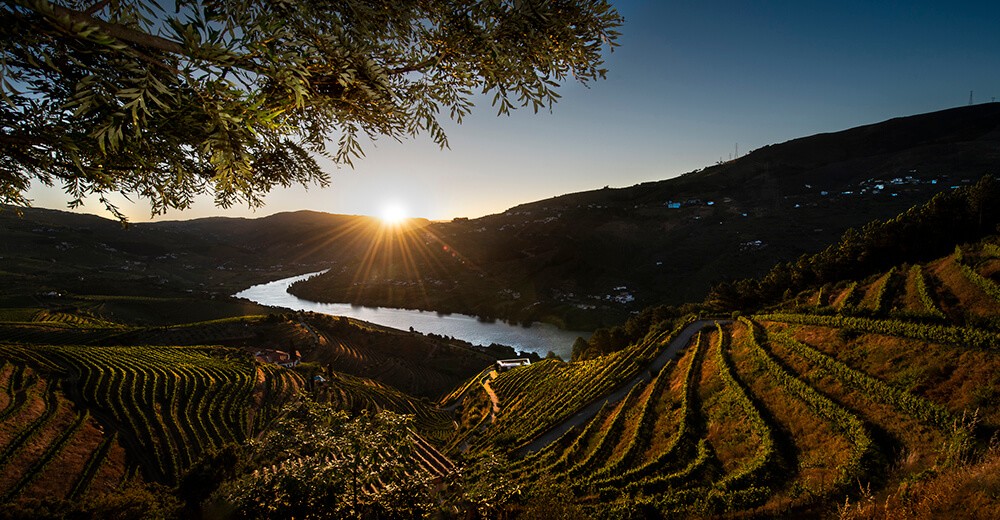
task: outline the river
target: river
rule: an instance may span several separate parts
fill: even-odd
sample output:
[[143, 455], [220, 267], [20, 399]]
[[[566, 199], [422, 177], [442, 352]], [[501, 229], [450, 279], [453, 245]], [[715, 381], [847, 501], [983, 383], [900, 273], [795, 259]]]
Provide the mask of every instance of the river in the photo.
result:
[[320, 273], [309, 273], [253, 286], [234, 295], [260, 304], [348, 317], [407, 331], [411, 327], [416, 331], [453, 337], [478, 345], [487, 345], [495, 343], [511, 346], [520, 351], [534, 352], [544, 357], [551, 350], [565, 360], [569, 360], [573, 343], [577, 337], [589, 338], [591, 332], [567, 331], [546, 323], [534, 323], [529, 328], [500, 321], [490, 323], [481, 321], [473, 316], [458, 314], [440, 314], [435, 312], [381, 307], [365, 307], [342, 303], [321, 303], [299, 298], [287, 292], [287, 288], [294, 282], [308, 278]]

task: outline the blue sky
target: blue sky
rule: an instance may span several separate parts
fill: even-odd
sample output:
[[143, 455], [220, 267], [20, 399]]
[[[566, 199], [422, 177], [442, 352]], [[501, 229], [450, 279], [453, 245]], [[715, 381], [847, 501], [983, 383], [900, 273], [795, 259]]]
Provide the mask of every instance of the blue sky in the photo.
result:
[[[619, 47], [607, 57], [608, 79], [589, 86], [566, 84], [552, 114], [523, 111], [499, 118], [485, 100], [462, 126], [448, 125], [451, 150], [440, 150], [424, 137], [397, 143], [386, 139], [366, 146], [367, 156], [350, 169], [325, 164], [333, 179], [330, 188], [293, 188], [270, 193], [266, 206], [254, 212], [240, 206], [223, 211], [203, 199], [191, 211], [172, 211], [156, 220], [196, 218], [209, 215], [260, 216], [303, 208], [334, 213], [378, 215], [388, 205], [402, 206], [409, 215], [436, 219], [483, 216], [518, 204], [572, 192], [669, 178], [729, 158], [738, 142], [740, 153], [788, 139], [968, 104], [970, 89], [977, 103], [1000, 97], [1000, 2], [685, 2], [615, 1], [625, 20]], [[56, 190], [33, 190], [36, 206], [63, 209], [66, 198]], [[134, 222], [149, 219], [148, 206], [123, 204]], [[95, 200], [85, 211], [103, 214]]]

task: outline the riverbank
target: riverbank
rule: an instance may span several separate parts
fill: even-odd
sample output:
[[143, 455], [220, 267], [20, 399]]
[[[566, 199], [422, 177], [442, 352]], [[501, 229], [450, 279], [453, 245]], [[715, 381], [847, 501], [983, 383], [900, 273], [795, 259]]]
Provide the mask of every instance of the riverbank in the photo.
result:
[[567, 330], [592, 330], [621, 324], [630, 316], [630, 308], [612, 304], [608, 301], [596, 301], [586, 304], [558, 301], [530, 289], [514, 290], [493, 285], [484, 280], [447, 280], [433, 279], [417, 281], [384, 280], [360, 285], [349, 275], [350, 271], [340, 270], [296, 281], [288, 291], [302, 299], [325, 303], [341, 303], [348, 302], [369, 307], [382, 307], [470, 315], [487, 322], [502, 320], [511, 324], [529, 325], [533, 323], [545, 323]]
[[592, 332], [564, 330], [547, 323], [535, 323], [529, 326], [512, 324], [501, 321], [484, 321], [477, 317], [458, 313], [449, 314], [427, 311], [382, 307], [370, 307], [341, 303], [323, 303], [300, 298], [287, 290], [290, 285], [321, 273], [313, 272], [281, 279], [253, 286], [235, 294], [236, 298], [244, 298], [258, 304], [349, 317], [402, 330], [411, 330], [461, 339], [476, 345], [487, 346], [494, 344], [508, 345], [520, 351], [533, 352], [543, 357], [551, 351], [567, 361], [571, 356], [573, 343], [577, 337], [589, 338]]

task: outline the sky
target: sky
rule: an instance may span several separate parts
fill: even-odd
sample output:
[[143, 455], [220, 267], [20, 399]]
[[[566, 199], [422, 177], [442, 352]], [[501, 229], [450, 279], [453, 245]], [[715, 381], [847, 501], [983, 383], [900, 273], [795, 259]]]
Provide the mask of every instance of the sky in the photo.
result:
[[[521, 110], [500, 118], [486, 99], [478, 100], [474, 113], [462, 125], [446, 124], [451, 149], [441, 150], [425, 136], [401, 142], [382, 140], [365, 145], [366, 156], [351, 168], [320, 161], [333, 180], [328, 187], [278, 189], [267, 196], [265, 206], [254, 211], [245, 207], [216, 208], [207, 197], [185, 211], [172, 210], [153, 220], [177, 220], [208, 216], [259, 217], [279, 212], [306, 209], [344, 214], [380, 215], [389, 211], [438, 220], [489, 215], [516, 205], [568, 193], [671, 178], [771, 143], [968, 104], [986, 102], [1000, 97], [1000, 2], [776, 1], [745, 2], [620, 0], [614, 3], [625, 19], [619, 46], [607, 56], [608, 79], [585, 86], [566, 82], [552, 113]], [[66, 197], [60, 190], [35, 188], [28, 192], [34, 206], [66, 210]], [[150, 220], [148, 204], [117, 199], [132, 222]], [[82, 210], [111, 218], [94, 199]]]

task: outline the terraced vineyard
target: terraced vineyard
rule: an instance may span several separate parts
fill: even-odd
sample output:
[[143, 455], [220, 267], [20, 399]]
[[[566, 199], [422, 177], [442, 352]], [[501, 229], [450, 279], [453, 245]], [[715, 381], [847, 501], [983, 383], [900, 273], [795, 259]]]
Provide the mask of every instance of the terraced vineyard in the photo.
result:
[[[625, 349], [594, 359], [570, 363], [549, 359], [497, 374], [481, 352], [468, 356], [465, 347], [343, 320], [301, 314], [219, 320], [174, 326], [129, 328], [40, 310], [11, 310], [7, 316], [31, 321], [5, 323], [21, 342], [0, 344], [0, 502], [49, 496], [81, 498], [137, 481], [173, 484], [206, 453], [259, 437], [297, 390], [306, 390], [312, 399], [357, 418], [381, 410], [410, 415], [405, 480], [430, 479], [445, 487], [457, 481], [455, 464], [444, 455], [468, 461], [500, 452], [507, 456], [502, 476], [531, 496], [538, 482], [559, 486], [564, 498], [596, 518], [705, 515], [848, 516], [873, 504], [899, 500], [913, 484], [967, 468], [1000, 429], [1000, 246], [987, 243], [959, 247], [952, 255], [924, 264], [901, 265], [863, 280], [828, 283], [754, 316], [692, 323], [693, 318], [656, 323], [649, 334]], [[304, 351], [310, 359], [293, 371], [255, 362], [248, 352], [261, 339]], [[108, 342], [189, 343], [212, 338], [244, 346], [107, 346]], [[282, 465], [266, 468], [280, 481]], [[405, 388], [421, 388], [420, 398]], [[390, 446], [382, 456], [395, 457]]]
[[[721, 514], [752, 511], [762, 515], [834, 515], [846, 500], [867, 505], [897, 495], [915, 475], [933, 475], [967, 463], [1000, 428], [1000, 332], [993, 319], [1000, 316], [1000, 301], [992, 295], [1000, 269], [996, 246], [980, 243], [928, 264], [903, 266], [864, 281], [830, 284], [770, 312], [700, 333], [677, 359], [617, 403], [605, 406], [591, 421], [571, 429], [543, 449], [514, 461], [511, 473], [526, 486], [544, 477], [560, 480], [594, 516]], [[578, 411], [584, 404], [613, 386], [611, 374], [621, 374], [619, 381], [643, 369], [637, 359], [648, 359], [649, 342], [598, 360], [568, 364], [549, 361], [509, 371], [493, 380], [501, 411], [492, 424], [485, 424], [473, 449], [489, 446], [515, 448]]]
[[372, 380], [334, 372], [327, 372], [325, 376], [326, 381], [314, 390], [316, 400], [329, 402], [340, 409], [356, 412], [366, 410], [375, 412], [386, 410], [401, 414], [413, 415], [415, 420], [414, 426], [420, 434], [435, 443], [445, 443], [455, 431], [451, 414], [424, 401], [415, 398], [396, 389]]
[[490, 427], [468, 439], [472, 446], [496, 445], [517, 448], [536, 437], [592, 401], [639, 375], [670, 340], [671, 332], [655, 333], [641, 342], [613, 354], [594, 360], [570, 363], [549, 359], [500, 374], [490, 383], [498, 399], [499, 412]]
[[126, 460], [124, 451], [114, 434], [104, 432], [102, 426], [87, 412], [74, 405], [58, 388], [54, 381], [25, 364], [7, 361], [0, 368], [0, 469], [0, 492], [5, 502], [17, 497], [35, 497], [58, 496], [70, 498], [81, 497], [92, 491], [103, 492], [115, 489], [126, 476]]
[[259, 364], [243, 351], [217, 347], [113, 347], [24, 345], [4, 344], [0, 346], [0, 358], [7, 360], [0, 371], [0, 387], [3, 391], [0, 425], [7, 436], [1, 438], [0, 465], [6, 468], [0, 487], [4, 501], [53, 491], [71, 499], [92, 488], [111, 488], [139, 471], [145, 480], [171, 483], [203, 454], [228, 444], [244, 442], [265, 428], [280, 407], [303, 386], [299, 375], [276, 366]]
[[[975, 443], [976, 428], [999, 428], [997, 404], [981, 407], [978, 426], [962, 413], [972, 405], [924, 383], [908, 388], [900, 384], [905, 375], [855, 357], [868, 338], [838, 340], [838, 329], [780, 322], [773, 316], [760, 321], [744, 320], [699, 334], [676, 361], [669, 364], [647, 383], [636, 387], [620, 402], [604, 408], [592, 421], [571, 430], [544, 449], [514, 462], [512, 472], [525, 486], [545, 475], [563, 481], [593, 514], [613, 518], [629, 514], [717, 514], [755, 509], [763, 514], [814, 514], [858, 495], [860, 489], [888, 489], [912, 473], [939, 468], [962, 459]], [[533, 429], [530, 408], [519, 408], [517, 402], [529, 403], [527, 378], [553, 379], [560, 370], [584, 370], [548, 362], [526, 369], [514, 369], [494, 381], [502, 402], [513, 402], [487, 430], [507, 428], [524, 437]], [[941, 357], [968, 352], [966, 347], [929, 343], [908, 369], [923, 365], [930, 374]], [[973, 351], [980, 370], [994, 372], [1000, 369], [1000, 361], [987, 350]], [[549, 417], [566, 417], [579, 407], [579, 402], [557, 400], [550, 390], [545, 400], [573, 404], [553, 405]], [[887, 335], [879, 341], [893, 354], [908, 350], [913, 339]], [[979, 377], [973, 370], [954, 373], [948, 385], [961, 387]], [[520, 420], [526, 425], [508, 427]], [[999, 381], [991, 391], [1000, 391]]]

